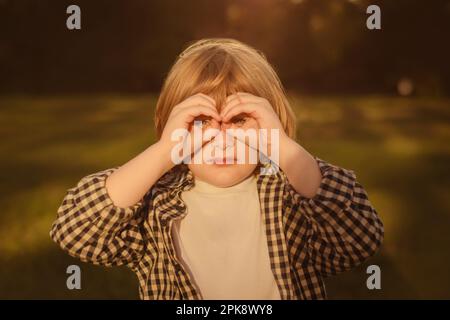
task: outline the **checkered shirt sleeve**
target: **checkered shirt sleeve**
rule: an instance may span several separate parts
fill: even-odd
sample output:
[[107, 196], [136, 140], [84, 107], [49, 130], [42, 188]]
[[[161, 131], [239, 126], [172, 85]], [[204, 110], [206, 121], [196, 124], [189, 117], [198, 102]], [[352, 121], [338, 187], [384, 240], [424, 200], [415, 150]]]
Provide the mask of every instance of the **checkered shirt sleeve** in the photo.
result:
[[52, 226], [50, 233], [51, 238], [64, 250], [72, 256], [78, 258], [83, 261], [105, 266], [122, 265], [131, 266], [140, 259], [144, 251], [144, 243], [141, 230], [145, 212], [142, 208], [144, 201], [142, 200], [134, 205], [126, 208], [115, 206], [109, 196], [105, 186], [106, 178], [117, 168], [112, 168], [86, 176], [75, 187], [68, 190], [58, 210], [57, 217]]
[[306, 198], [297, 193], [289, 183], [286, 184], [287, 201], [298, 214], [304, 214], [308, 223], [307, 234], [307, 244], [309, 259], [320, 273], [325, 277], [349, 270], [360, 264], [375, 253], [382, 243], [384, 232], [383, 225], [376, 211], [371, 204], [365, 190], [357, 180], [353, 171], [337, 167], [316, 157], [322, 174], [322, 180], [316, 195], [312, 198]]

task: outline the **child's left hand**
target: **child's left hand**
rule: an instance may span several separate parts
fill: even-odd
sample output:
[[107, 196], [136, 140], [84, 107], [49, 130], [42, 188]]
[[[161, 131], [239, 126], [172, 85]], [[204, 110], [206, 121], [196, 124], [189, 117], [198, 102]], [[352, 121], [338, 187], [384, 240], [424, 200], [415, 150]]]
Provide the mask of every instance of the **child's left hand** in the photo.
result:
[[223, 123], [228, 123], [235, 117], [241, 114], [246, 114], [255, 120], [258, 126], [258, 129], [267, 129], [267, 138], [270, 140], [265, 142], [268, 143], [267, 150], [270, 150], [270, 143], [271, 129], [278, 129], [279, 135], [279, 143], [283, 144], [290, 139], [285, 132], [283, 127], [278, 117], [270, 103], [267, 99], [243, 92], [238, 92], [238, 93], [228, 96], [225, 106], [221, 111], [220, 114]]
[[223, 122], [229, 122], [233, 117], [243, 113], [248, 114], [258, 122], [259, 128], [264, 129], [278, 129], [284, 133], [282, 125], [277, 115], [273, 109], [270, 103], [267, 99], [243, 92], [239, 92], [229, 96], [227, 98], [225, 107], [222, 109], [220, 114]]
[[[278, 116], [270, 104], [266, 99], [246, 93], [240, 92], [228, 97], [225, 106], [221, 111], [220, 115], [222, 119], [222, 123], [227, 123], [234, 117], [240, 114], [246, 114], [255, 120], [259, 129], [267, 129], [268, 139], [271, 135], [269, 130], [274, 129], [278, 129], [279, 133], [278, 149], [279, 153], [279, 166], [284, 171], [288, 178], [289, 182], [298, 193], [306, 197], [311, 198], [315, 195], [320, 185], [322, 178], [321, 172], [318, 164], [314, 157], [310, 154], [294, 140], [289, 137], [285, 132]], [[270, 141], [268, 141], [266, 152], [272, 149]], [[261, 144], [258, 143], [258, 149]], [[272, 156], [265, 154], [270, 158]]]

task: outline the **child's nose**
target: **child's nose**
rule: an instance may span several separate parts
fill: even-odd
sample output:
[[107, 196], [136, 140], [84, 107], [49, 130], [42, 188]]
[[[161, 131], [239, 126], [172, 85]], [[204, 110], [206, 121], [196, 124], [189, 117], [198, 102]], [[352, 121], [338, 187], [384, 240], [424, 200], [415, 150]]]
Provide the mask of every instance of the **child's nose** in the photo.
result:
[[221, 130], [225, 130], [229, 128], [231, 128], [231, 124], [227, 122], [225, 123], [226, 122], [221, 122], [220, 127], [221, 125]]
[[221, 122], [220, 125], [220, 132], [216, 138], [218, 141], [222, 141], [223, 145], [222, 145], [224, 149], [231, 147], [233, 144], [233, 140], [231, 137], [227, 137], [227, 132], [225, 131], [229, 128], [231, 128], [231, 124]]

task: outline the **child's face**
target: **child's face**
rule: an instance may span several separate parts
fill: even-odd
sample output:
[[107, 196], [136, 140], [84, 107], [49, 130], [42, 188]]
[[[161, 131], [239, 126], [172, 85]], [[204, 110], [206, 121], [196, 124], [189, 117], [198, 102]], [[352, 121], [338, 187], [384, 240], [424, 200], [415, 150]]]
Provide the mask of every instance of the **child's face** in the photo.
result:
[[257, 165], [257, 158], [258, 152], [249, 146], [250, 143], [244, 143], [244, 140], [240, 140], [227, 134], [227, 129], [258, 130], [257, 122], [254, 119], [243, 114], [236, 117], [227, 123], [219, 123], [212, 119], [208, 119], [202, 122], [202, 133], [209, 129], [215, 129], [218, 133], [197, 152], [196, 157], [201, 151], [201, 164], [192, 163], [187, 165], [196, 178], [219, 187], [227, 187], [235, 185], [251, 175], [254, 171]]

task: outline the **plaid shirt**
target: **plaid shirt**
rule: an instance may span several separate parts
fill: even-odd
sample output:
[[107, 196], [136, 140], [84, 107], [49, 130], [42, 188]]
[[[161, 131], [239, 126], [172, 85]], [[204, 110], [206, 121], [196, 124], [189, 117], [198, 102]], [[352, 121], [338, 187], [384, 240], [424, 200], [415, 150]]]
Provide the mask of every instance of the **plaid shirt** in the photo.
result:
[[[363, 188], [356, 180], [354, 172], [327, 163], [317, 158], [323, 177], [318, 193], [311, 199], [303, 197], [294, 190], [281, 170], [271, 175], [259, 175], [257, 181], [261, 207], [266, 230], [271, 267], [282, 299], [325, 299], [326, 295], [323, 278], [352, 268], [361, 263], [376, 252], [383, 240], [383, 226], [375, 210], [371, 205]], [[171, 230], [174, 219], [182, 219], [186, 214], [186, 207], [181, 198], [181, 193], [192, 188], [195, 182], [191, 170], [183, 167], [170, 170], [150, 189], [140, 202], [128, 208], [121, 208], [114, 205], [106, 190], [105, 180], [116, 168], [106, 170], [84, 177], [75, 188], [69, 189], [59, 209], [50, 233], [52, 239], [71, 255], [83, 261], [105, 266], [127, 265], [136, 273], [140, 284], [139, 290], [141, 299], [202, 299], [200, 292], [176, 256]]]

